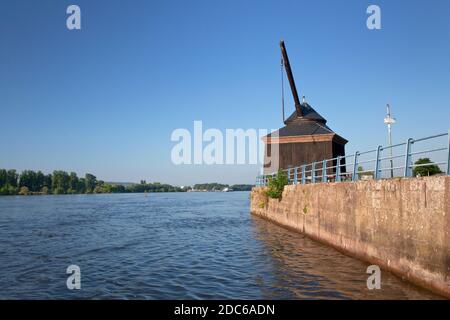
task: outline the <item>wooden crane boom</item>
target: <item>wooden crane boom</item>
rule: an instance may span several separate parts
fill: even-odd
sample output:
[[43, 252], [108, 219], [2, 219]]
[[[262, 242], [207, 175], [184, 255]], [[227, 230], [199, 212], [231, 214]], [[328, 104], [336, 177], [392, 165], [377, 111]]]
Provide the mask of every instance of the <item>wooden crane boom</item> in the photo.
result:
[[281, 52], [282, 52], [283, 61], [286, 72], [290, 85], [293, 97], [295, 104], [295, 106], [298, 116], [302, 117], [302, 112], [301, 105], [297, 91], [293, 75], [291, 68], [285, 45], [283, 39], [280, 43]]

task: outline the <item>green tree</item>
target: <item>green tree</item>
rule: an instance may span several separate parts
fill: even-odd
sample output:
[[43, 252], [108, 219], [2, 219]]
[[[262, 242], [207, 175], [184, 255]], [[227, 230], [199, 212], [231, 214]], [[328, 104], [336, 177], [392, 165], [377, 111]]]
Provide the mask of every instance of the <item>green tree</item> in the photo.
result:
[[67, 172], [63, 171], [54, 171], [52, 177], [52, 185], [53, 193], [58, 194], [66, 194], [69, 188], [69, 176]]
[[39, 170], [36, 174], [36, 178], [34, 188], [36, 189], [33, 191], [41, 191], [41, 190], [45, 185], [45, 175], [40, 171]]
[[53, 189], [53, 194], [58, 195], [66, 193], [63, 191], [65, 190], [60, 187], [57, 187]]
[[107, 184], [106, 185], [104, 181], [100, 180], [98, 180], [95, 187], [93, 191], [93, 193], [107, 193], [111, 192], [110, 185]]
[[17, 194], [18, 190], [18, 180], [19, 176], [16, 171], [17, 170], [9, 170], [1, 169], [0, 172], [0, 195], [13, 195]]
[[221, 191], [225, 188], [229, 188], [229, 185], [225, 184], [213, 183], [203, 183], [201, 184], [195, 184], [194, 187], [195, 190], [215, 191]]
[[98, 181], [97, 185], [94, 189], [94, 193], [111, 193], [112, 189], [112, 186], [109, 184], [107, 184], [102, 181]]
[[85, 187], [86, 193], [93, 193], [94, 190], [96, 186], [97, 182], [97, 180], [95, 176], [91, 174], [87, 173], [85, 176]]
[[79, 178], [78, 180], [77, 193], [83, 194], [86, 193], [86, 183], [85, 178]]
[[31, 170], [24, 170], [19, 176], [19, 186], [20, 188], [25, 187], [30, 191], [38, 191], [37, 184], [37, 173]]
[[5, 184], [6, 186], [7, 178], [7, 171], [4, 169], [0, 169], [0, 188], [4, 186]]
[[103, 192], [106, 193], [111, 193], [112, 191], [112, 185], [108, 184], [105, 183], [103, 186]]
[[124, 193], [126, 192], [126, 188], [122, 185], [112, 185], [111, 188], [111, 192], [114, 193]]
[[6, 176], [6, 184], [11, 186], [13, 187], [17, 187], [18, 185], [18, 179], [19, 175], [17, 174], [16, 170], [12, 169], [13, 170], [8, 170]]
[[75, 172], [71, 172], [69, 176], [69, 188], [68, 193], [69, 193], [73, 194], [78, 192], [79, 180], [76, 173]]
[[253, 185], [239, 184], [235, 185], [232, 185], [231, 188], [233, 191], [251, 191], [253, 187]]
[[17, 194], [18, 190], [18, 188], [16, 187], [14, 187], [8, 184], [5, 184], [4, 186], [0, 188], [0, 195], [13, 195]]
[[[414, 167], [413, 171], [413, 175], [416, 176], [431, 176], [436, 174], [443, 173], [442, 172], [438, 166], [434, 164], [432, 164], [432, 161], [428, 158], [420, 158], [413, 164], [418, 165], [422, 165], [420, 166]], [[431, 164], [429, 165], [423, 165], [425, 164]]]
[[52, 175], [50, 174], [46, 174], [48, 175], [44, 175], [43, 180], [43, 187], [46, 187], [49, 192], [52, 190]]
[[[98, 179], [94, 175], [87, 173], [84, 178], [78, 178], [75, 172], [68, 173], [60, 170], [56, 170], [51, 174], [45, 174], [40, 171], [24, 170], [20, 175], [14, 170], [10, 170], [0, 169], [0, 195], [9, 195], [34, 193], [47, 194], [86, 193], [110, 193], [149, 192], [185, 192], [191, 189], [191, 187], [182, 188], [157, 182], [149, 183], [142, 179], [139, 184], [125, 185], [116, 184], [112, 185]], [[210, 190], [221, 190], [229, 185], [214, 183], [197, 185], [198, 188]], [[240, 188], [245, 189], [249, 187], [244, 186], [234, 186], [239, 190]]]

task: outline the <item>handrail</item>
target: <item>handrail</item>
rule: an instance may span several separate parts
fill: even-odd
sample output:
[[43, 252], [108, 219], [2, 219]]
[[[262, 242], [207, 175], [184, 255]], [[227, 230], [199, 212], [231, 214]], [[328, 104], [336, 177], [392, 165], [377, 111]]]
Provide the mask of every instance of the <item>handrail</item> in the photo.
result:
[[[444, 174], [450, 175], [450, 129], [447, 133], [443, 133], [421, 138], [415, 139], [410, 138], [405, 142], [387, 146], [379, 146], [378, 148], [361, 152], [358, 151], [351, 155], [334, 157], [336, 158], [326, 159], [295, 167], [281, 170], [287, 172], [288, 184], [325, 183], [329, 181], [333, 182], [348, 181], [348, 177], [352, 181], [356, 181], [360, 179], [362, 175], [369, 174], [373, 174], [373, 178], [377, 180], [382, 178], [381, 174], [387, 171], [391, 171], [391, 177], [394, 177], [394, 170], [402, 170], [402, 174], [397, 176], [412, 177], [412, 169], [430, 165], [445, 166]], [[421, 164], [412, 164], [412, 157], [420, 154], [440, 152], [444, 151], [447, 153], [445, 161], [433, 161], [429, 163]], [[421, 142], [443, 137], [448, 136], [446, 145], [435, 148], [430, 148], [412, 151], [412, 145]], [[276, 173], [266, 175], [258, 176], [256, 182], [256, 186], [265, 186], [268, 182]], [[398, 155], [382, 155], [383, 151], [403, 146], [406, 147], [406, 151]], [[368, 164], [373, 163], [374, 168], [358, 170], [361, 164]], [[375, 153], [376, 157], [372, 159], [360, 159], [361, 155], [366, 155], [371, 153]], [[404, 158], [403, 165], [393, 165], [393, 160]], [[381, 163], [386, 160], [391, 162], [389, 167], [381, 167]], [[342, 159], [353, 158], [352, 162], [348, 163], [343, 163]], [[327, 164], [332, 161], [332, 165]], [[352, 169], [347, 171], [348, 167]]]

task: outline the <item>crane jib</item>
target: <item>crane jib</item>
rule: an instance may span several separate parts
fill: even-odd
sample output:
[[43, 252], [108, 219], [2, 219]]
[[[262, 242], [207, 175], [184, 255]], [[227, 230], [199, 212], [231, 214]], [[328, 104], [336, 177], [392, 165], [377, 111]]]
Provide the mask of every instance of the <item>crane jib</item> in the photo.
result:
[[294, 79], [286, 49], [284, 42], [285, 41], [280, 41], [280, 46], [283, 58], [284, 65], [286, 72], [290, 85], [293, 96], [294, 102], [295, 102], [295, 106], [298, 116], [302, 117], [302, 113], [301, 106]]

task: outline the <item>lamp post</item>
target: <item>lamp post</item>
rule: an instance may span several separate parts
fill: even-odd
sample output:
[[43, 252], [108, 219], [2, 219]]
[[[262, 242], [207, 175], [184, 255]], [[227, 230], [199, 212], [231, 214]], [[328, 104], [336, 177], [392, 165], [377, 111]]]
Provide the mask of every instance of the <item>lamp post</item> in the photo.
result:
[[396, 122], [395, 118], [391, 117], [390, 106], [391, 105], [387, 104], [386, 109], [387, 109], [387, 113], [385, 119], [384, 117], [384, 122], [387, 126], [388, 130], [388, 141], [390, 153], [390, 159], [391, 177], [392, 179], [394, 175], [393, 170], [393, 160], [392, 155], [393, 157], [392, 144], [392, 138], [391, 125], [395, 123]]

